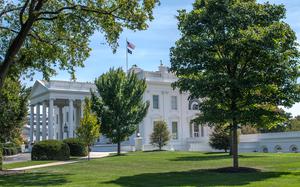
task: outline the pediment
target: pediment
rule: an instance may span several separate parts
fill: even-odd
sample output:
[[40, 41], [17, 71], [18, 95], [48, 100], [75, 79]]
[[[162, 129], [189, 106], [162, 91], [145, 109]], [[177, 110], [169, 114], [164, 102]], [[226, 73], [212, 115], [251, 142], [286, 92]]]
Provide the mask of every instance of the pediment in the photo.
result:
[[43, 94], [48, 92], [48, 88], [44, 85], [42, 81], [37, 80], [34, 84], [31, 91], [31, 99]]

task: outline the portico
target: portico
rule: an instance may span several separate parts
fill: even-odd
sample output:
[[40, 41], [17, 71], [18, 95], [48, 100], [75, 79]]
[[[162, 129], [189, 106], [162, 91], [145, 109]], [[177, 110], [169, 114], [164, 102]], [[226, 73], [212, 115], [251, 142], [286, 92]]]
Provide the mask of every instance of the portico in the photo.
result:
[[76, 135], [75, 131], [77, 126], [79, 125], [80, 119], [83, 114], [83, 110], [84, 98], [90, 96], [90, 90], [95, 88], [92, 83], [73, 82], [67, 81], [36, 81], [33, 87], [31, 92], [30, 107], [30, 143], [37, 141], [49, 139], [59, 139], [61, 140], [67, 138], [75, 137]]

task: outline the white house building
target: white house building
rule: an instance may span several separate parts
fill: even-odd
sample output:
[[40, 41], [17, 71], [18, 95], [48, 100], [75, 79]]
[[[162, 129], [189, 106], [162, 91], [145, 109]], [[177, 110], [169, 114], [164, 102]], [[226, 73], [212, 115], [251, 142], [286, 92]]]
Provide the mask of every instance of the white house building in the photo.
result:
[[[198, 112], [199, 100], [188, 100], [188, 93], [181, 93], [176, 88], [174, 91], [170, 84], [178, 79], [173, 74], [169, 73], [167, 67], [160, 65], [158, 71], [152, 72], [143, 70], [137, 67], [132, 67], [129, 71], [134, 71], [140, 79], [145, 79], [147, 84], [147, 88], [144, 94], [144, 101], [150, 101], [150, 106], [147, 115], [139, 126], [137, 133], [130, 137], [128, 141], [123, 142], [123, 149], [127, 150], [138, 149], [148, 150], [153, 148], [150, 144], [150, 135], [153, 130], [153, 126], [157, 121], [162, 120], [166, 121], [172, 136], [170, 143], [166, 148], [177, 150], [199, 150], [208, 151], [212, 149], [208, 146], [208, 136], [210, 132], [210, 128], [204, 125], [190, 124], [191, 120], [195, 117]], [[95, 90], [95, 85], [91, 83], [76, 82], [68, 81], [49, 81], [37, 80], [32, 89], [30, 103], [30, 112], [31, 116], [30, 123], [30, 142], [48, 139], [63, 139], [76, 136], [75, 130], [79, 123], [80, 117], [82, 116], [83, 102], [84, 98], [90, 96], [90, 89]], [[100, 137], [94, 148], [96, 150], [106, 150], [113, 147], [108, 139], [104, 137]]]
[[[150, 101], [150, 106], [147, 115], [139, 125], [137, 132], [126, 141], [122, 142], [122, 150], [128, 151], [133, 150], [149, 150], [153, 149], [150, 143], [150, 135], [153, 131], [153, 127], [156, 122], [162, 120], [166, 121], [172, 136], [168, 146], [164, 149], [175, 150], [198, 151], [213, 151], [208, 144], [209, 135], [212, 130], [204, 124], [199, 126], [190, 122], [194, 119], [199, 112], [198, 107], [200, 101], [196, 99], [192, 100], [188, 99], [188, 93], [180, 93], [178, 89], [173, 89], [170, 84], [177, 80], [176, 76], [168, 72], [168, 68], [161, 64], [158, 71], [152, 72], [143, 70], [137, 67], [132, 67], [129, 71], [134, 71], [140, 79], [145, 79], [147, 84], [147, 88], [144, 94], [144, 101]], [[85, 97], [90, 97], [90, 90], [95, 90], [95, 85], [88, 82], [56, 81], [48, 81], [37, 80], [32, 88], [30, 104], [30, 142], [32, 142], [49, 139], [56, 139], [61, 140], [70, 137], [76, 137], [75, 130], [79, 124], [79, 121], [83, 114], [83, 101]], [[240, 135], [239, 152], [298, 152], [300, 145], [300, 132], [291, 132], [289, 133], [273, 133], [246, 135]], [[109, 139], [101, 136], [95, 144], [93, 151], [112, 151], [116, 150], [115, 145], [112, 145]]]

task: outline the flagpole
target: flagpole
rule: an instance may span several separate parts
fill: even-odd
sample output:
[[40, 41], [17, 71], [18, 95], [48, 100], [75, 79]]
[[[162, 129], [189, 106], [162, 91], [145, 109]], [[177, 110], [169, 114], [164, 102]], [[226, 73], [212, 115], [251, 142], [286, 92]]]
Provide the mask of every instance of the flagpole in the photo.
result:
[[127, 49], [128, 45], [127, 47], [128, 43], [127, 45], [128, 42], [126, 37], [126, 46], [125, 44], [126, 48], [126, 75], [128, 71], [128, 47]]

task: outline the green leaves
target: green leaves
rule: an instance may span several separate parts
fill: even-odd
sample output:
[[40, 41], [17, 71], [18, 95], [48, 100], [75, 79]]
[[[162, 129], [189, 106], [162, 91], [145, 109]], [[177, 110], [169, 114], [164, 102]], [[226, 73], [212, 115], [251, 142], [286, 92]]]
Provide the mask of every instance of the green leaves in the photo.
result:
[[178, 18], [179, 22], [178, 27], [182, 34], [175, 47], [171, 48], [171, 69], [180, 79], [172, 85], [183, 91], [189, 91], [192, 98], [205, 98], [200, 105], [201, 114], [195, 121], [202, 123], [231, 123], [234, 118], [240, 124], [255, 124], [259, 125], [276, 124], [286, 120], [286, 115], [279, 110], [278, 106], [290, 107], [296, 102], [300, 101], [300, 89], [296, 79], [300, 76], [299, 67], [299, 53], [294, 31], [282, 20], [285, 16], [285, 9], [283, 5], [260, 4], [253, 0], [246, 1], [232, 0], [199, 0], [194, 3], [194, 9], [190, 12], [181, 9]]
[[8, 141], [13, 141], [21, 136], [20, 132], [26, 120], [28, 109], [28, 101], [30, 90], [25, 88], [21, 86], [20, 82], [9, 78], [7, 78], [5, 82], [4, 86], [0, 93], [0, 143], [4, 143]]
[[134, 73], [129, 73], [127, 76], [121, 68], [115, 70], [111, 69], [106, 73], [100, 76], [95, 82], [97, 89], [96, 93], [92, 92], [92, 108], [97, 114], [98, 119], [101, 123], [101, 132], [107, 137], [111, 139], [113, 143], [118, 143], [124, 140], [130, 136], [136, 131], [138, 124], [142, 121], [146, 114], [149, 106], [149, 104], [143, 101], [143, 94], [146, 88], [145, 80], [139, 80]]
[[[0, 54], [0, 83], [6, 75], [5, 69], [9, 69], [10, 74], [21, 73], [31, 75], [36, 71], [41, 71], [46, 79], [53, 75], [58, 68], [69, 72], [74, 76], [75, 67], [83, 67], [83, 63], [88, 57], [91, 50], [89, 46], [90, 38], [96, 31], [102, 32], [114, 53], [118, 46], [118, 39], [124, 28], [135, 30], [144, 30], [148, 28], [147, 21], [153, 20], [153, 8], [160, 2], [157, 0], [111, 0], [107, 1], [101, 0], [95, 1], [83, 0], [60, 1], [56, 0], [46, 1], [38, 0], [36, 1], [14, 1], [10, 3], [5, 2], [1, 2], [0, 7], [0, 45], [1, 49]], [[29, 25], [29, 29], [24, 29]], [[7, 68], [5, 63], [9, 64]], [[12, 51], [14, 53], [7, 53]], [[15, 47], [20, 45], [21, 47]]]
[[100, 135], [100, 125], [97, 120], [97, 116], [91, 111], [91, 101], [87, 98], [85, 98], [85, 103], [83, 113], [83, 117], [80, 121], [80, 126], [77, 128], [76, 133], [79, 139], [87, 146], [91, 146]]

